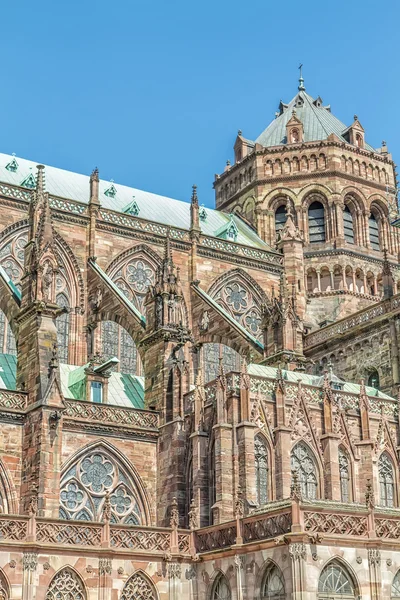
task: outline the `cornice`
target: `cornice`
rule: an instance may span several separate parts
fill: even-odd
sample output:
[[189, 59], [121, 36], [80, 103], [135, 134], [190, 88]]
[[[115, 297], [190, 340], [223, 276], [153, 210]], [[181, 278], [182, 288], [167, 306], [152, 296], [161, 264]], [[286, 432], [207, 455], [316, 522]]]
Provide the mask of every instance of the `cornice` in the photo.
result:
[[103, 435], [109, 437], [133, 439], [155, 443], [157, 442], [159, 435], [158, 430], [142, 429], [134, 427], [129, 427], [118, 424], [119, 425], [111, 425], [94, 422], [84, 422], [64, 417], [63, 424], [63, 430], [70, 431], [88, 432], [98, 435]]
[[[304, 251], [304, 259], [311, 258], [317, 258], [323, 256], [337, 256], [342, 255], [354, 257], [361, 260], [365, 262], [370, 262], [382, 266], [384, 261], [382, 259], [375, 257], [371, 257], [365, 254], [356, 252], [350, 250], [344, 249], [330, 249], [311, 251]], [[394, 269], [400, 269], [400, 265], [394, 262], [389, 262], [390, 266]]]
[[235, 264], [252, 268], [257, 270], [261, 270], [275, 274], [279, 276], [283, 270], [283, 265], [272, 264], [272, 263], [260, 261], [253, 259], [248, 259], [242, 256], [234, 255], [226, 253], [225, 252], [212, 249], [205, 249], [204, 247], [198, 246], [197, 250], [197, 254], [202, 257], [225, 261], [231, 264]]
[[[153, 233], [146, 233], [136, 229], [121, 226], [109, 225], [102, 221], [96, 224], [96, 230], [111, 233], [125, 237], [133, 238], [138, 240], [147, 242], [154, 245], [164, 246], [165, 239]], [[178, 241], [172, 238], [170, 241], [172, 248], [188, 253], [191, 247], [191, 243]]]

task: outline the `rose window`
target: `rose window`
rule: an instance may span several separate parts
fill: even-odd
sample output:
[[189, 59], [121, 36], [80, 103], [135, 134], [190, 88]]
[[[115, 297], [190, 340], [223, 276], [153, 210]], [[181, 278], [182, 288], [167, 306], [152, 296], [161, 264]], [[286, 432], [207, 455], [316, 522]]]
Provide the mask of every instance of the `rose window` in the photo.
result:
[[95, 493], [101, 493], [113, 485], [113, 466], [110, 461], [109, 461], [99, 454], [97, 454], [92, 457], [84, 459], [81, 466], [81, 480], [84, 485], [90, 488]]
[[132, 284], [135, 290], [140, 293], [145, 293], [148, 287], [152, 284], [153, 280], [153, 272], [149, 265], [141, 260], [139, 260], [134, 263], [130, 264], [127, 268], [127, 281]]
[[229, 306], [230, 304], [236, 312], [240, 312], [244, 310], [247, 306], [247, 291], [236, 283], [226, 286], [226, 300]]

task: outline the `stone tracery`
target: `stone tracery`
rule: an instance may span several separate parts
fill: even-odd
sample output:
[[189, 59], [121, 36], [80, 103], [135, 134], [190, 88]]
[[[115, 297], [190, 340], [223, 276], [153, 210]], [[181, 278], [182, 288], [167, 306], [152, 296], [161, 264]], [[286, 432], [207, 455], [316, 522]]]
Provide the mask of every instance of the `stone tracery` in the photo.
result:
[[52, 580], [48, 589], [45, 600], [86, 600], [86, 593], [82, 581], [72, 569], [66, 567], [57, 573]]

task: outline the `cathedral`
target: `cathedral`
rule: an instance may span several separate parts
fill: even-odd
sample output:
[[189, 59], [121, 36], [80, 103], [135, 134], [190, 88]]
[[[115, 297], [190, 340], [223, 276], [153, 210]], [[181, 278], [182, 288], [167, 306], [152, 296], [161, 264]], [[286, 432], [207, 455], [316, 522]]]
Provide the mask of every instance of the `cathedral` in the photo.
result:
[[101, 179], [97, 168], [88, 176], [0, 153], [0, 600], [400, 600], [400, 472], [399, 468], [400, 304], [400, 245], [396, 167], [385, 141], [375, 149], [357, 116], [346, 126], [320, 97], [308, 95], [302, 75], [291, 102], [281, 102], [271, 122], [254, 141], [239, 130], [234, 143], [234, 156], [214, 178], [215, 209], [203, 206], [195, 185], [184, 202]]

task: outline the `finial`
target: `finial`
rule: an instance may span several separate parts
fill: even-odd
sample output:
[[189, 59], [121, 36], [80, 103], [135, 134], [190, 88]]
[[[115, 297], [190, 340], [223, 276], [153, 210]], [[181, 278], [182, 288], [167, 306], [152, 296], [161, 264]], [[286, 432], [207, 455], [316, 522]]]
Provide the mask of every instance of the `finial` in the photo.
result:
[[386, 146], [387, 144], [385, 140], [382, 141], [382, 146]]
[[299, 83], [298, 90], [301, 91], [305, 91], [306, 87], [305, 89], [304, 83], [304, 79], [302, 75], [302, 69], [303, 65], [304, 64], [300, 63], [299, 68], [300, 74], [299, 79]]
[[192, 204], [194, 204], [198, 205], [197, 187], [197, 185], [193, 184], [192, 189], [192, 193], [191, 200]]
[[231, 164], [229, 158], [226, 162], [226, 166], [230, 166]]
[[92, 180], [99, 181], [99, 171], [97, 167], [95, 167], [92, 172], [90, 178]]
[[240, 128], [238, 131], [238, 136], [242, 136], [242, 131]]
[[37, 165], [36, 189], [37, 193], [44, 192], [45, 187], [44, 180], [44, 169], [45, 169], [44, 165]]
[[354, 117], [354, 121], [358, 121], [358, 117], [355, 113]]

